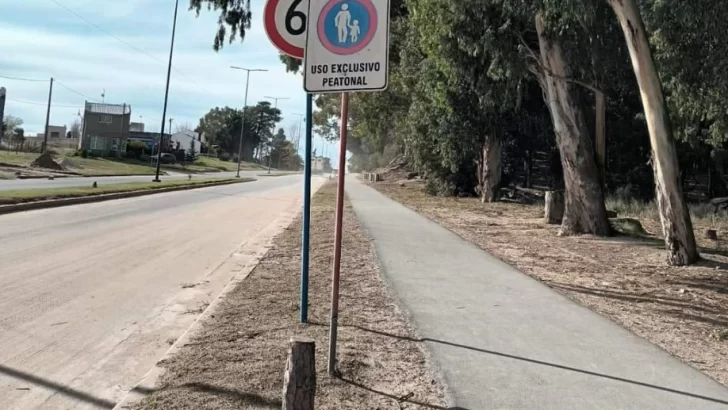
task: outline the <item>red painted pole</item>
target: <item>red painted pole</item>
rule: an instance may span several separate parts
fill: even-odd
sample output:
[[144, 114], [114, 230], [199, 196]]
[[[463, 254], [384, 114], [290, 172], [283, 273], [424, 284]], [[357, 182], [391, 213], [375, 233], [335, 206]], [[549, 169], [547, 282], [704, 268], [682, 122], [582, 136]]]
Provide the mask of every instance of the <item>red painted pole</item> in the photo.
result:
[[341, 98], [341, 110], [340, 147], [338, 167], [338, 177], [335, 230], [335, 237], [333, 267], [330, 330], [328, 365], [328, 372], [330, 376], [334, 376], [336, 371], [336, 352], [338, 321], [340, 269], [341, 255], [344, 194], [346, 159], [346, 147], [348, 115], [348, 93], [344, 92]]

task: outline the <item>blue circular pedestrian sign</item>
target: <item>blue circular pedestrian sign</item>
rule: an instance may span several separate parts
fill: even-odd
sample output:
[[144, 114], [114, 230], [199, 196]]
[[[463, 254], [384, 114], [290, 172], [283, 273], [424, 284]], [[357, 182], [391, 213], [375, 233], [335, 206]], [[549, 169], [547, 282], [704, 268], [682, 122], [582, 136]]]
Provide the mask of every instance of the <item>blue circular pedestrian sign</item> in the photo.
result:
[[377, 31], [377, 12], [371, 0], [330, 0], [323, 8], [318, 18], [317, 27], [318, 36], [321, 43], [326, 49], [335, 54], [342, 55], [348, 55], [356, 53], [365, 48], [371, 41]]

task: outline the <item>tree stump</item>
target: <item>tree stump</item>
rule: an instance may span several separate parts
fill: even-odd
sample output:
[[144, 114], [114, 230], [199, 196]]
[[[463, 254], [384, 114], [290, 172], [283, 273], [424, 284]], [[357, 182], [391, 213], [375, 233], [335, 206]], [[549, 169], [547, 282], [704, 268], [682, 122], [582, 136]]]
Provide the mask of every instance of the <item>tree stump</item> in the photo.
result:
[[564, 196], [563, 191], [546, 191], [545, 196], [545, 208], [544, 219], [547, 224], [560, 224], [562, 221], [564, 213]]
[[289, 344], [286, 368], [284, 375], [283, 404], [282, 408], [285, 410], [313, 410], [316, 388], [315, 349], [315, 342], [313, 339], [298, 337], [291, 337]]

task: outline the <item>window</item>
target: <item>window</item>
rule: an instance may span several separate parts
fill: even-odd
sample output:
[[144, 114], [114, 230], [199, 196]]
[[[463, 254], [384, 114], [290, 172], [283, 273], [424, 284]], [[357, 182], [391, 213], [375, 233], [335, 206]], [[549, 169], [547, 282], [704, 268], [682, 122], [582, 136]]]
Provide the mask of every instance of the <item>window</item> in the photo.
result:
[[99, 116], [99, 123], [110, 124], [112, 123], [113, 119], [111, 115], [105, 114], [103, 114]]
[[51, 138], [58, 138], [60, 137], [60, 133], [58, 132], [51, 132]]
[[104, 150], [105, 148], [105, 139], [98, 136], [91, 136], [90, 141], [90, 149], [95, 150]]

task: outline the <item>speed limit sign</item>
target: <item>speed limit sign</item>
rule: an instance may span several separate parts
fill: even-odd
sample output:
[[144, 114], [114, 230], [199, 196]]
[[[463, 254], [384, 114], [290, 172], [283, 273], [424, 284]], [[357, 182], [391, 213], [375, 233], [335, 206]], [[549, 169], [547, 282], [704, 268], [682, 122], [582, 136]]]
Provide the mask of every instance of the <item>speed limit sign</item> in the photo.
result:
[[266, 33], [273, 44], [282, 52], [292, 57], [302, 59], [304, 54], [304, 49], [306, 38], [307, 13], [309, 4], [309, 0], [268, 0], [265, 6], [264, 13], [264, 24]]

